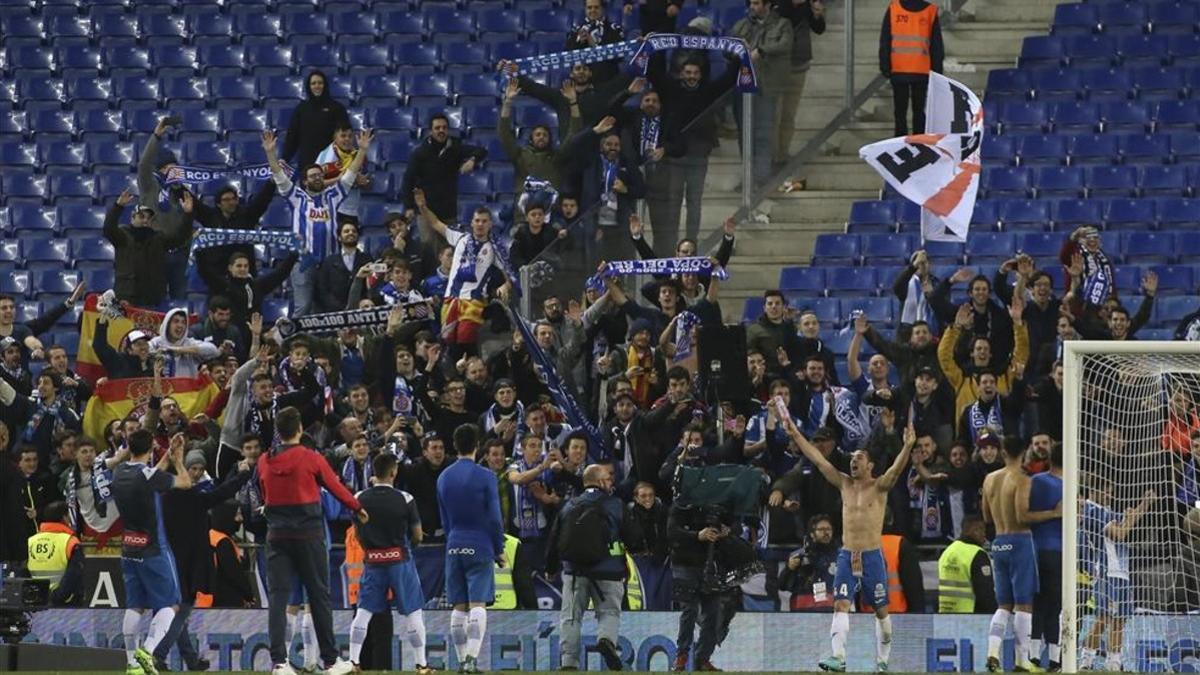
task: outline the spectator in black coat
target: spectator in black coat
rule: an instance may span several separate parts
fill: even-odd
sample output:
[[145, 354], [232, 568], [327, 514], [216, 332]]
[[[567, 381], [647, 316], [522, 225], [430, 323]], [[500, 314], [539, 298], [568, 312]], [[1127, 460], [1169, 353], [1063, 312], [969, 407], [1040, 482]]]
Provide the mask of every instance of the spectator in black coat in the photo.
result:
[[418, 460], [402, 465], [400, 477], [404, 489], [413, 496], [424, 532], [426, 542], [440, 542], [445, 540], [445, 532], [442, 527], [436, 487], [441, 473], [447, 467], [445, 441], [434, 432], [427, 432], [422, 440], [422, 457]]
[[92, 393], [92, 388], [88, 382], [69, 368], [69, 359], [66, 348], [60, 345], [52, 345], [46, 350], [47, 360], [47, 367], [44, 372], [55, 372], [62, 380], [63, 386], [59, 394], [63, 401], [81, 414], [85, 408], [88, 400]]
[[636, 531], [642, 535], [626, 543], [627, 552], [635, 556], [648, 556], [657, 564], [663, 563], [668, 553], [668, 543], [666, 530], [668, 513], [668, 509], [656, 495], [654, 484], [645, 481], [636, 483], [632, 500], [626, 506], [626, 517], [629, 521], [639, 523]]
[[623, 7], [623, 11], [626, 16], [632, 14], [636, 6], [638, 13], [638, 22], [642, 35], [648, 35], [653, 32], [660, 33], [676, 33], [676, 19], [684, 3], [683, 0], [639, 0], [639, 2], [626, 2]]
[[103, 229], [104, 237], [113, 244], [115, 254], [114, 263], [115, 277], [114, 288], [117, 298], [138, 306], [150, 308], [164, 308], [167, 290], [167, 277], [165, 267], [168, 252], [183, 245], [192, 234], [194, 198], [185, 190], [181, 201], [183, 214], [178, 227], [172, 227], [170, 231], [155, 229], [155, 209], [148, 204], [139, 204], [133, 215], [130, 228], [119, 227], [118, 220], [124, 208], [134, 200], [132, 194], [126, 189], [106, 212]]
[[150, 356], [149, 340], [155, 335], [136, 328], [123, 336], [121, 352], [114, 350], [109, 343], [108, 337], [109, 319], [106, 312], [100, 311], [93, 337], [93, 349], [103, 366], [108, 378], [113, 379], [136, 377], [148, 377], [153, 375], [152, 360]]
[[240, 364], [249, 358], [249, 343], [246, 336], [238, 325], [232, 321], [232, 304], [226, 296], [214, 295], [208, 301], [206, 306], [207, 314], [205, 320], [192, 326], [189, 331], [190, 337], [216, 345], [221, 351], [223, 357], [236, 356]]
[[582, 131], [569, 140], [565, 156], [571, 160], [571, 172], [581, 206], [585, 212], [590, 211], [584, 234], [587, 248], [593, 247], [599, 236], [599, 260], [623, 260], [632, 257], [625, 230], [630, 218], [636, 211], [637, 200], [644, 196], [645, 190], [642, 172], [622, 155], [620, 136], [613, 131], [616, 119], [609, 115], [593, 127]]
[[232, 322], [237, 325], [249, 342], [249, 323], [253, 314], [261, 313], [263, 299], [278, 289], [287, 278], [298, 259], [298, 253], [292, 252], [275, 268], [257, 277], [251, 276], [249, 258], [242, 252], [232, 254], [227, 269], [228, 273], [213, 290], [214, 294], [219, 294], [230, 299]]
[[45, 469], [39, 458], [40, 452], [34, 445], [23, 445], [16, 457], [15, 466], [7, 460], [0, 461], [0, 535], [0, 561], [23, 561], [27, 559], [27, 539], [38, 531], [38, 516], [48, 504], [62, 499], [53, 476]]
[[[276, 183], [267, 179], [250, 200], [244, 204], [240, 200], [237, 189], [232, 186], [223, 187], [216, 194], [216, 207], [211, 207], [198, 199], [194, 206], [196, 222], [206, 228], [252, 230], [257, 229], [276, 192]], [[251, 275], [256, 274], [256, 264], [253, 244], [234, 244], [204, 249], [196, 252], [196, 268], [201, 278], [211, 290], [215, 280], [219, 280], [225, 273], [227, 264], [232, 253], [239, 251], [248, 254], [251, 265]]]
[[[618, 24], [608, 21], [605, 15], [606, 8], [604, 0], [584, 0], [585, 17], [580, 23], [572, 28], [566, 39], [565, 49], [569, 51], [616, 43], [624, 40], [623, 29]], [[618, 74], [622, 59], [615, 59], [591, 64], [592, 76], [596, 83], [605, 82]]]
[[359, 249], [359, 227], [351, 222], [342, 222], [338, 227], [338, 237], [341, 248], [338, 255], [328, 255], [321, 263], [317, 273], [316, 296], [316, 312], [321, 313], [341, 311], [346, 309], [347, 300], [353, 280], [359, 269], [373, 261], [368, 254]]
[[487, 156], [487, 150], [483, 147], [467, 144], [449, 135], [449, 119], [445, 114], [439, 113], [431, 117], [429, 134], [412, 153], [405, 172], [400, 193], [409, 212], [415, 212], [416, 208], [413, 191], [418, 188], [424, 189], [429, 207], [440, 220], [446, 223], [458, 223], [458, 178], [460, 174], [471, 173]]
[[62, 389], [62, 378], [47, 368], [36, 377], [34, 396], [19, 395], [6, 381], [0, 379], [0, 416], [11, 431], [11, 438], [38, 448], [40, 467], [49, 467], [54, 454], [55, 438], [63, 430], [77, 433], [81, 431], [81, 418], [77, 412], [57, 396]]
[[350, 124], [348, 112], [342, 104], [331, 97], [328, 79], [321, 70], [312, 70], [305, 79], [305, 89], [306, 99], [298, 104], [291, 114], [280, 159], [286, 161], [294, 160], [293, 167], [302, 169], [313, 163], [322, 149], [327, 146], [339, 124], [349, 128]]
[[510, 255], [512, 263], [518, 269], [534, 260], [557, 239], [565, 238], [569, 234], [567, 230], [554, 227], [546, 222], [547, 212], [547, 206], [539, 202], [530, 202], [525, 205], [525, 223], [519, 227], [513, 236], [513, 242]]

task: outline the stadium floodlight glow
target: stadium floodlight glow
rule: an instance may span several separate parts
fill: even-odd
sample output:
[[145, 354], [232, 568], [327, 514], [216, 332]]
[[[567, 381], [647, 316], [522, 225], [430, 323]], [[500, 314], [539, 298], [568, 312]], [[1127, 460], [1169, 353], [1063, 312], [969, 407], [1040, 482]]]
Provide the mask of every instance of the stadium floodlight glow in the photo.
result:
[[[1200, 344], [1192, 342], [1068, 341], [1063, 344], [1063, 448], [1062, 671], [1078, 672], [1088, 632], [1110, 634], [1114, 625], [1121, 628], [1120, 650], [1126, 671], [1150, 670], [1171, 671], [1176, 660], [1192, 661], [1197, 644], [1200, 577], [1200, 528], [1190, 535], [1188, 527], [1191, 517], [1200, 526], [1200, 497], [1185, 497], [1200, 486], [1200, 457], [1192, 459], [1188, 441], [1200, 403]], [[1092, 668], [1110, 670], [1098, 659]], [[1080, 506], [1088, 517], [1081, 523]]]

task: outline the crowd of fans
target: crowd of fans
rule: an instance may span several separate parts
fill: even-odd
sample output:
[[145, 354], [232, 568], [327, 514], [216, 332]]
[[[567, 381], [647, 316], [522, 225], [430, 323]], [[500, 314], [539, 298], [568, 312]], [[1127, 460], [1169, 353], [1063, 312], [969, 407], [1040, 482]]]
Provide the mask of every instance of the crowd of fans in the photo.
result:
[[[673, 499], [675, 466], [735, 463], [758, 467], [764, 476], [762, 517], [745, 530], [766, 565], [767, 606], [800, 610], [828, 607], [811, 592], [818, 581], [829, 585], [841, 529], [840, 496], [790, 441], [768, 400], [781, 395], [797, 425], [835, 466], [847, 471], [849, 451], [865, 447], [879, 471], [892, 463], [909, 423], [918, 433], [912, 464], [891, 493], [885, 530], [913, 544], [945, 544], [962, 536], [965, 521], [980, 513], [980, 488], [986, 473], [1003, 467], [1003, 441], [1026, 443], [1030, 471], [1045, 471], [1052, 446], [1062, 439], [1063, 342], [1076, 339], [1132, 340], [1149, 317], [1158, 285], [1152, 272], [1137, 290], [1110, 287], [1098, 303], [1084, 297], [1098, 273], [1114, 278], [1095, 229], [1077, 229], [1061, 253], [1070, 288], [1054, 288], [1049, 274], [1024, 255], [1003, 263], [990, 277], [965, 268], [939, 280], [923, 251], [915, 253], [893, 287], [905, 317], [895, 335], [878, 330], [866, 314], [851, 316], [849, 354], [838, 357], [821, 340], [817, 314], [793, 309], [780, 291], [766, 290], [763, 316], [748, 325], [723, 328], [718, 273], [664, 275], [635, 290], [614, 275], [583, 287], [518, 288], [517, 268], [572, 247], [590, 261], [696, 255], [707, 160], [718, 140], [720, 97], [733, 86], [737, 69], [704, 52], [652, 58], [648, 79], [632, 78], [612, 63], [576, 64], [557, 87], [523, 76], [509, 79], [498, 114], [499, 137], [517, 172], [517, 191], [504, 217], [458, 198], [458, 178], [487, 160], [487, 150], [456, 139], [445, 116], [435, 115], [411, 154], [397, 200], [405, 204], [379, 223], [362, 223], [359, 198], [378, 156], [371, 130], [355, 130], [323, 73], [313, 72], [280, 146], [270, 131], [261, 139], [273, 174], [249, 200], [228, 186], [210, 195], [159, 183], [179, 162], [165, 145], [177, 121], [165, 116], [146, 143], [137, 167], [139, 195], [123, 194], [108, 208], [104, 232], [115, 248], [115, 304], [167, 310], [159, 335], [134, 329], [112, 349], [103, 312], [92, 343], [109, 379], [144, 377], [155, 383], [128, 418], [105, 420], [103, 438], [83, 436], [81, 419], [95, 384], [73, 372], [65, 349], [36, 338], [84, 296], [83, 288], [42, 317], [16, 324], [12, 297], [0, 296], [0, 439], [9, 460], [3, 463], [0, 559], [20, 562], [39, 523], [61, 519], [86, 540], [108, 540], [123, 527], [109, 489], [113, 468], [129, 456], [125, 441], [136, 429], [150, 430], [163, 453], [176, 433], [184, 433], [197, 497], [166, 513], [172, 546], [205, 561], [189, 572], [190, 586], [233, 606], [251, 605], [256, 595], [236, 574], [218, 581], [210, 556], [196, 553], [196, 512], [212, 506], [212, 529], [252, 542], [265, 531], [254, 460], [273, 446], [275, 410], [298, 407], [310, 440], [353, 492], [368, 487], [373, 456], [392, 452], [403, 460], [396, 484], [414, 496], [429, 548], [443, 541], [435, 484], [453, 454], [453, 430], [476, 422], [488, 437], [480, 461], [497, 475], [506, 529], [521, 542], [517, 574], [541, 575], [546, 536], [563, 501], [581, 492], [585, 464], [611, 464], [617, 489], [644, 535], [627, 548], [640, 567], [668, 566], [666, 505]], [[731, 29], [750, 46], [762, 85], [755, 111], [756, 180], [764, 179], [787, 149], [815, 34], [825, 29], [821, 2], [750, 0], [746, 18]], [[252, 245], [231, 244], [186, 254], [192, 233], [208, 228], [255, 230], [273, 200], [286, 201], [303, 248], [265, 265]], [[383, 330], [290, 335], [262, 320], [264, 301], [289, 281], [293, 317], [380, 305], [394, 308]], [[602, 446], [571, 424], [505, 309], [519, 292], [536, 294], [532, 335], [569, 390], [601, 431]], [[221, 392], [203, 414], [186, 417], [159, 378], [209, 377]], [[1194, 465], [1200, 421], [1190, 397], [1173, 408], [1163, 443]], [[205, 313], [194, 325], [168, 296], [171, 278], [193, 263], [208, 289]], [[567, 49], [620, 41], [621, 30], [604, 20], [601, 0], [586, 0], [587, 19], [567, 38]], [[559, 139], [548, 126], [516, 131], [512, 101], [525, 95], [541, 101], [558, 116]], [[680, 2], [638, 4], [642, 30], [674, 30]], [[727, 221], [712, 267], [718, 272], [735, 252], [736, 224]], [[716, 386], [708, 362], [717, 353], [744, 360]], [[326, 513], [338, 545], [351, 515], [333, 506]], [[362, 233], [366, 227], [387, 229], [386, 247], [367, 251]], [[933, 611], [917, 589], [906, 589], [908, 611]], [[711, 21], [696, 20], [681, 31], [712, 31]], [[649, 211], [649, 233], [637, 213], [642, 201]], [[724, 396], [736, 378], [745, 396]], [[525, 177], [544, 181], [527, 191]], [[433, 312], [408, 311], [425, 302]]]

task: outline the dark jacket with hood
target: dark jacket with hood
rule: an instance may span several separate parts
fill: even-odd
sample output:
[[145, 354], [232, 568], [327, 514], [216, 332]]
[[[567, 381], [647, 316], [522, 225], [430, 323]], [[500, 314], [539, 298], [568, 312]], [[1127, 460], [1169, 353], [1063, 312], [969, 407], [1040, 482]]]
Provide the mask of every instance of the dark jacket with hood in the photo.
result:
[[214, 485], [211, 480], [203, 481], [186, 490], [170, 490], [161, 497], [162, 517], [170, 547], [178, 563], [177, 567], [178, 581], [183, 597], [192, 599], [198, 590], [211, 593], [210, 579], [213, 572], [213, 557], [210, 553], [208, 510], [235, 495], [250, 477], [250, 471], [234, 473], [218, 486]]
[[[884, 75], [903, 82], [924, 82], [928, 79], [926, 74], [899, 73], [893, 74], [891, 67], [891, 46], [892, 42], [890, 8], [884, 12], [879, 42], [879, 60], [880, 72]], [[935, 17], [931, 30], [929, 52], [932, 72], [943, 73], [944, 45], [940, 25], [940, 18]], [[923, 0], [900, 0], [901, 6], [908, 12], [920, 12], [931, 4]]]
[[469, 159], [474, 159], [477, 164], [487, 157], [487, 150], [483, 147], [467, 144], [450, 135], [444, 143], [437, 143], [428, 135], [412, 153], [403, 178], [401, 192], [406, 208], [416, 209], [413, 193], [414, 188], [422, 188], [425, 192], [429, 208], [446, 224], [455, 224], [458, 220], [458, 180], [461, 165]]
[[186, 243], [192, 232], [192, 215], [184, 213], [179, 228], [158, 230], [154, 227], [122, 227], [117, 223], [123, 209], [114, 201], [107, 211], [103, 228], [104, 235], [113, 245], [115, 253], [114, 268], [115, 274], [114, 289], [117, 299], [142, 307], [155, 307], [165, 299], [167, 289], [166, 266], [165, 262], [168, 252]]
[[[218, 208], [207, 205], [200, 200], [195, 200], [195, 221], [205, 227], [211, 228], [251, 230], [258, 228], [261, 219], [268, 208], [276, 193], [276, 183], [272, 180], [265, 180], [262, 185], [248, 202], [240, 203], [232, 215], [228, 217]], [[234, 252], [242, 252], [249, 257], [251, 276], [258, 272], [253, 244], [239, 244], [214, 247], [195, 252], [197, 271], [211, 291], [226, 273], [230, 257]]]
[[109, 322], [97, 322], [93, 338], [93, 349], [102, 364], [109, 379], [144, 377], [151, 377], [153, 373], [153, 361], [150, 357], [143, 361], [138, 357], [128, 353], [118, 352], [110, 346], [108, 336]]
[[[284, 141], [280, 159], [287, 161], [294, 159], [293, 167], [299, 170], [314, 162], [319, 153], [329, 144], [339, 123], [350, 127], [350, 120], [346, 107], [331, 97], [331, 82], [327, 75], [319, 70], [313, 70], [305, 78], [305, 88], [306, 99], [298, 104], [292, 113]], [[321, 96], [314, 96], [310, 86], [311, 77], [318, 74], [325, 79], [326, 86]]]
[[221, 295], [229, 299], [232, 305], [231, 323], [240, 326], [247, 326], [251, 315], [256, 312], [261, 313], [263, 298], [278, 289], [287, 278], [298, 259], [298, 253], [292, 252], [280, 263], [275, 268], [256, 277], [252, 276], [244, 279], [235, 279], [225, 274], [219, 278], [219, 283], [211, 288], [212, 295]]

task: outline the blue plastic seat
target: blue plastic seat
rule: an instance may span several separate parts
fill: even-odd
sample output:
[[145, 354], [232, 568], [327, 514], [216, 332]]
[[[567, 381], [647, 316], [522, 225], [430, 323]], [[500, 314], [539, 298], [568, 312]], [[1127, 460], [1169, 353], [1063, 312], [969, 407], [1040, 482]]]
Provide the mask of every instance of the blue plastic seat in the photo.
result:
[[1086, 166], [1109, 165], [1115, 163], [1119, 158], [1116, 135], [1092, 134], [1080, 134], [1069, 137], [1069, 163], [1074, 166]]
[[53, 208], [47, 207], [32, 203], [13, 203], [8, 206], [9, 226], [10, 231], [29, 238], [48, 238], [52, 236], [55, 230], [55, 213]]
[[21, 101], [26, 109], [32, 111], [31, 101], [48, 101], [53, 102], [52, 108], [57, 110], [65, 99], [65, 93], [63, 84], [60, 80], [52, 79], [48, 70], [26, 70], [19, 73], [16, 77], [16, 94], [17, 100]]
[[110, 203], [112, 199], [119, 195], [123, 190], [129, 189], [136, 194], [136, 176], [127, 168], [123, 170], [99, 170], [95, 171], [96, 181], [96, 190], [99, 200], [106, 205]]
[[1090, 34], [1096, 30], [1099, 24], [1094, 5], [1087, 3], [1066, 3], [1058, 5], [1055, 9], [1052, 27], [1052, 33], [1057, 36]]
[[378, 26], [381, 32], [387, 34], [416, 35], [420, 36], [426, 34], [425, 19], [423, 14], [406, 10], [384, 12], [379, 15]]
[[243, 76], [222, 75], [218, 76], [211, 76], [208, 81], [208, 90], [214, 99], [227, 101], [240, 99], [242, 100], [257, 101], [258, 97], [254, 80]]
[[1161, 326], [1174, 327], [1186, 316], [1200, 309], [1200, 296], [1188, 295], [1175, 297], [1165, 297], [1160, 300], [1156, 299], [1154, 306], [1154, 322]]
[[1137, 177], [1137, 169], [1129, 166], [1100, 166], [1087, 168], [1087, 177], [1088, 197], [1131, 197], [1136, 193]]
[[108, 101], [112, 99], [112, 90], [110, 81], [104, 78], [97, 78], [94, 74], [89, 75], [78, 75], [64, 79], [65, 85], [65, 97], [76, 106], [77, 102], [89, 100]]
[[386, 69], [391, 66], [388, 48], [384, 45], [368, 45], [356, 44], [342, 47], [341, 57], [342, 61], [349, 66], [352, 73], [356, 67], [382, 67]]
[[1032, 74], [1032, 85], [1036, 99], [1043, 102], [1064, 101], [1072, 101], [1077, 99], [1082, 88], [1079, 70], [1064, 68], [1039, 68]]
[[326, 36], [330, 34], [330, 25], [328, 17], [323, 14], [302, 11], [281, 14], [283, 31], [287, 35], [317, 35]]
[[976, 208], [972, 214], [971, 223], [972, 229], [976, 229], [976, 225], [989, 229], [994, 229], [997, 225], [999, 221], [999, 208], [996, 201], [989, 199], [981, 199], [976, 201]]
[[32, 167], [37, 164], [37, 159], [34, 147], [23, 141], [16, 140], [0, 142], [0, 166], [10, 167], [19, 166], [27, 166]]
[[1186, 101], [1164, 101], [1158, 104], [1156, 116], [1156, 129], [1166, 130], [1170, 129], [1184, 131], [1195, 131], [1200, 123], [1200, 101], [1194, 100]]
[[1064, 38], [1063, 44], [1066, 61], [1072, 66], [1087, 65], [1112, 65], [1116, 59], [1117, 51], [1117, 43], [1114, 38], [1102, 35], [1080, 35]]
[[1149, 128], [1150, 118], [1146, 107], [1139, 102], [1126, 101], [1124, 102], [1111, 102], [1100, 104], [1100, 117], [1102, 128], [1105, 132], [1120, 131], [1129, 131], [1144, 132]]
[[212, 165], [222, 166], [230, 163], [230, 153], [228, 148], [216, 146], [210, 142], [189, 142], [182, 145], [180, 156], [180, 161], [189, 164]]
[[1170, 156], [1170, 138], [1164, 134], [1134, 134], [1118, 136], [1118, 147], [1123, 162], [1127, 164], [1160, 164], [1166, 162]]
[[981, 159], [985, 165], [991, 166], [1002, 165], [1011, 165], [1015, 163], [1018, 157], [1018, 140], [1025, 137], [999, 136], [989, 136], [982, 145], [981, 152]]
[[488, 33], [498, 33], [519, 35], [525, 31], [524, 16], [521, 12], [513, 10], [495, 10], [481, 12], [476, 15], [475, 23], [476, 27], [481, 34]]
[[[840, 303], [842, 312], [845, 316], [845, 320], [849, 323], [849, 317], [853, 311], [861, 311], [875, 327], [889, 327], [893, 325], [895, 317], [895, 303], [893, 298], [887, 297], [879, 297], [862, 296], [850, 298], [843, 298]], [[865, 349], [860, 353], [865, 356], [874, 351], [864, 342]], [[880, 281], [889, 281], [880, 276]], [[852, 337], [852, 333], [848, 331], [847, 335]]]
[[1137, 264], [1165, 264], [1175, 258], [1177, 252], [1175, 248], [1175, 238], [1172, 233], [1135, 231], [1123, 233], [1121, 240], [1121, 247], [1124, 253], [1124, 259], [1126, 263]]
[[924, 248], [931, 263], [937, 265], [948, 264], [957, 266], [963, 264], [964, 260], [965, 249], [964, 244], [957, 242], [931, 241], [925, 241]]
[[198, 48], [199, 70], [203, 72], [210, 68], [224, 68], [242, 70], [245, 64], [245, 52], [243, 47], [234, 45], [206, 45]]
[[830, 297], [837, 297], [875, 295], [878, 291], [878, 281], [876, 269], [872, 267], [832, 267], [827, 271], [828, 291]]
[[1049, 123], [1047, 105], [1040, 102], [1031, 101], [1019, 103], [1011, 103], [1003, 105], [1000, 111], [1000, 122], [1005, 133], [1039, 133], [1045, 131]]
[[501, 91], [501, 85], [494, 74], [486, 73], [464, 73], [455, 76], [453, 90], [461, 103], [465, 96], [482, 103], [489, 100], [494, 101]]
[[780, 271], [779, 286], [780, 290], [789, 295], [817, 297], [815, 296], [824, 296], [827, 285], [826, 278], [826, 269], [819, 267], [785, 267]]
[[[41, 300], [46, 300], [48, 296], [63, 296], [71, 294], [79, 279], [79, 273], [71, 270], [51, 269], [45, 269], [37, 273], [33, 286], [35, 297]], [[49, 265], [55, 261], [47, 261]]]
[[17, 270], [10, 273], [0, 275], [0, 293], [6, 294], [18, 298], [26, 298], [30, 287], [30, 275], [28, 271], [22, 270]]
[[5, 54], [7, 63], [7, 68], [11, 70], [26, 69], [35, 69], [54, 70], [55, 66], [54, 52], [41, 47], [27, 46], [11, 47], [7, 49]]
[[[85, 201], [89, 204], [94, 198], [94, 182], [91, 176], [80, 173], [57, 174], [49, 177], [49, 185], [50, 193], [56, 203], [65, 203], [71, 201]], [[84, 149], [79, 148], [80, 157]]]
[[1055, 202], [1052, 211], [1052, 219], [1055, 225], [1055, 229], [1060, 231], [1069, 230], [1082, 225], [1098, 226], [1102, 222], [1106, 201], [1099, 199], [1074, 199], [1070, 200], [1062, 200]]
[[231, 109], [220, 111], [220, 126], [231, 133], [238, 132], [258, 132], [266, 129], [267, 116], [265, 111], [250, 109]]
[[452, 11], [440, 11], [431, 13], [428, 22], [430, 30], [433, 34], [474, 34], [476, 29], [473, 15], [468, 12]]
[[[65, 239], [23, 239], [21, 243], [21, 253], [26, 262], [26, 268], [34, 272], [54, 268], [60, 269], [67, 266], [71, 258], [69, 241]], [[54, 218], [52, 210], [50, 218]]]
[[858, 235], [819, 234], [816, 239], [813, 256], [814, 263], [821, 265], [855, 264], [860, 255], [860, 244]]
[[[56, 212], [57, 229], [70, 237], [76, 232], [87, 231], [97, 234], [102, 230], [104, 217], [103, 210], [89, 205], [73, 203], [57, 205]], [[78, 247], [75, 252], [78, 254]]]
[[860, 201], [852, 204], [847, 227], [847, 232], [882, 232], [894, 229], [896, 221], [896, 210], [895, 203], [891, 201]]
[[[1119, 38], [1118, 51], [1122, 63], [1126, 66], [1161, 66], [1167, 63], [1169, 55], [1169, 44], [1167, 36], [1138, 34], [1124, 35]], [[1129, 3], [1130, 7], [1138, 6], [1137, 3]], [[1108, 3], [1113, 6], [1118, 3]]]
[[0, 34], [4, 35], [6, 39], [17, 38], [36, 38], [41, 39], [44, 35], [44, 25], [40, 17], [26, 16], [6, 16], [0, 17]]
[[545, 9], [525, 9], [525, 24], [526, 30], [532, 33], [539, 32], [561, 34], [564, 40], [567, 32], [572, 28], [573, 16], [569, 11], [559, 10], [546, 11]]
[[381, 138], [378, 142], [372, 144], [369, 156], [370, 161], [374, 163], [384, 161], [388, 163], [399, 162], [406, 162], [410, 156], [415, 142], [406, 134], [394, 135]]
[[879, 265], [908, 260], [913, 248], [912, 238], [906, 234], [865, 234], [860, 237], [860, 245], [863, 265]]
[[477, 171], [467, 174], [461, 174], [458, 179], [458, 190], [460, 195], [470, 195], [475, 196], [490, 195], [492, 191], [491, 187], [490, 174], [482, 171]]
[[[1033, 135], [1021, 136], [1019, 149], [1020, 161], [1022, 166], [1056, 165], [1064, 164], [1068, 156], [1067, 145], [1067, 138], [1060, 135], [1049, 134], [1045, 135]], [[989, 143], [994, 139], [988, 139]]]
[[965, 245], [965, 253], [970, 264], [995, 264], [1012, 258], [1015, 252], [1015, 239], [1012, 233], [985, 233], [971, 233]]
[[488, 62], [496, 62], [500, 60], [514, 60], [534, 56], [538, 53], [536, 45], [526, 42], [508, 42], [492, 45], [492, 52]]
[[1131, 92], [1135, 91], [1133, 80], [1125, 70], [1105, 67], [1079, 69], [1079, 83], [1087, 99], [1092, 103], [1115, 102], [1124, 101], [1130, 98]]
[[184, 47], [173, 45], [157, 45], [149, 48], [149, 59], [153, 69], [161, 73], [171, 71], [189, 75], [196, 71], [198, 60], [198, 49], [194, 47]]
[[29, 117], [30, 130], [37, 134], [61, 134], [74, 135], [77, 130], [74, 113], [62, 111], [41, 111]]
[[[297, 48], [295, 57], [297, 65], [304, 68], [336, 69], [339, 65], [336, 48], [332, 45], [322, 44], [306, 44]], [[332, 83], [337, 85], [336, 80]]]
[[54, 48], [56, 66], [64, 71], [72, 69], [97, 71], [101, 68], [101, 56], [99, 50], [88, 45], [65, 45]]
[[344, 11], [331, 14], [331, 27], [334, 33], [340, 36], [355, 35], [366, 35], [373, 36], [376, 32], [376, 23], [374, 14], [360, 11]]
[[88, 19], [73, 15], [45, 16], [46, 36], [54, 46], [65, 45], [69, 42], [74, 45], [81, 46], [88, 43], [93, 35], [92, 24]]
[[1155, 34], [1193, 34], [1196, 25], [1200, 20], [1200, 9], [1193, 3], [1174, 0], [1159, 0], [1161, 1], [1148, 3], [1146, 7], [1147, 13], [1147, 20], [1152, 27]]
[[299, 100], [304, 98], [304, 82], [298, 78], [282, 78], [274, 76], [264, 76], [256, 78], [259, 95], [266, 99], [282, 99]]
[[1151, 268], [1158, 278], [1158, 286], [1156, 298], [1160, 296], [1191, 294], [1195, 292], [1196, 286], [1195, 272], [1193, 267], [1186, 265], [1160, 265]]
[[1200, 199], [1186, 198], [1165, 198], [1156, 200], [1156, 216], [1161, 228], [1165, 230], [1191, 229], [1200, 228]]
[[1064, 233], [1036, 232], [1024, 232], [1016, 235], [1015, 248], [1017, 252], [1022, 252], [1036, 258], [1053, 258], [1058, 256], [1065, 238]]
[[[394, 103], [400, 101], [405, 93], [405, 89], [402, 85], [400, 78], [393, 76], [371, 76], [355, 79], [353, 84], [359, 98], [377, 98], [386, 99]], [[443, 100], [445, 95], [443, 91]]]
[[24, 173], [4, 173], [0, 178], [0, 199], [11, 206], [12, 200], [17, 199], [22, 201], [37, 202], [44, 200], [47, 190], [47, 176], [37, 176]]
[[138, 37], [138, 27], [136, 17], [122, 14], [105, 14], [93, 19], [93, 32], [98, 37]]
[[1042, 167], [1035, 170], [1033, 184], [1036, 193], [1039, 198], [1065, 198], [1082, 196], [1084, 191], [1084, 177], [1082, 169], [1071, 167], [1055, 167]]
[[89, 237], [76, 240], [73, 246], [73, 256], [77, 261], [86, 262], [111, 262], [114, 258], [114, 249], [112, 244], [102, 237]]
[[1185, 196], [1189, 189], [1186, 167], [1175, 165], [1160, 166], [1146, 166], [1141, 168], [1138, 187], [1142, 196]]
[[246, 66], [258, 77], [275, 69], [290, 70], [293, 64], [293, 51], [290, 46], [278, 45], [250, 45], [244, 49]]
[[127, 75], [113, 78], [113, 92], [115, 97], [121, 99], [144, 100], [158, 101], [159, 95], [159, 83], [143, 75]]
[[1018, 97], [1025, 97], [1032, 88], [1030, 80], [1030, 75], [1032, 71], [1014, 68], [1007, 69], [996, 69], [989, 71], [986, 86], [986, 93], [989, 97], [997, 93], [1012, 94]]
[[393, 59], [409, 66], [428, 66], [435, 67], [440, 65], [438, 49], [436, 45], [428, 44], [402, 44], [393, 48]]
[[1145, 68], [1137, 68], [1131, 77], [1135, 84], [1138, 99], [1144, 102], [1155, 101], [1171, 101], [1179, 98], [1184, 86], [1184, 80], [1183, 71], [1180, 69], [1153, 66]]
[[1064, 42], [1062, 38], [1050, 36], [1034, 36], [1024, 38], [1019, 59], [1019, 65], [1024, 68], [1031, 67], [1058, 65], [1063, 61], [1065, 54]]
[[1109, 202], [1105, 217], [1105, 230], [1150, 230], [1155, 222], [1155, 204], [1153, 200], [1141, 199], [1114, 199]]
[[1028, 197], [1031, 186], [1030, 171], [1022, 167], [996, 167], [989, 169], [985, 169], [982, 174], [981, 187], [989, 198], [994, 198], [998, 196], [1019, 197]]
[[459, 72], [477, 72], [485, 66], [489, 58], [487, 46], [481, 43], [463, 43], [461, 44], [447, 44], [442, 51], [442, 58], [448, 70]]
[[[180, 101], [206, 101], [210, 98], [206, 80], [201, 78], [179, 77], [168, 77], [161, 80], [159, 84], [159, 89], [163, 98], [170, 106], [175, 107], [174, 103]], [[183, 128], [191, 131], [190, 127], [184, 126]]]
[[368, 123], [371, 128], [384, 130], [413, 130], [417, 128], [412, 110], [398, 107], [384, 107], [380, 108], [368, 109]]
[[130, 71], [138, 71], [144, 76], [151, 66], [148, 49], [138, 48], [132, 48], [125, 46], [119, 47], [106, 47], [101, 50], [102, 61], [104, 68], [111, 71], [115, 69], [126, 69]]
[[1050, 221], [1049, 208], [1050, 202], [1043, 200], [1032, 200], [1017, 199], [1001, 201], [999, 209], [999, 217], [1003, 228], [1007, 231], [1011, 230], [1044, 229]]
[[1053, 126], [1055, 133], [1072, 132], [1076, 133], [1085, 132], [1093, 132], [1098, 130], [1099, 112], [1096, 104], [1078, 101], [1073, 102], [1060, 102], [1052, 105], [1050, 115], [1052, 119]]

